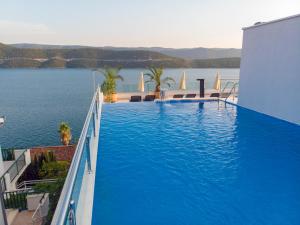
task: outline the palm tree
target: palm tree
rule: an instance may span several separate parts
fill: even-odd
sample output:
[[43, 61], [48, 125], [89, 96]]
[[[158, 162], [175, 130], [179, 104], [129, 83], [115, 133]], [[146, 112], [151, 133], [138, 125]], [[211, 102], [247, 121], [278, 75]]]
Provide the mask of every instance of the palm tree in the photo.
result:
[[95, 70], [101, 73], [105, 78], [105, 79], [101, 86], [101, 89], [106, 97], [107, 98], [105, 98], [107, 102], [114, 102], [117, 100], [116, 97], [116, 81], [119, 80], [123, 81], [124, 80], [123, 78], [119, 73], [121, 69], [122, 68], [115, 68], [107, 67], [103, 70]]
[[61, 122], [59, 127], [59, 131], [58, 131], [60, 134], [61, 141], [63, 145], [69, 145], [70, 142], [72, 138], [71, 129], [69, 125], [65, 122]]
[[155, 92], [158, 98], [161, 86], [162, 85], [166, 84], [169, 88], [171, 85], [170, 81], [174, 82], [175, 84], [175, 80], [174, 79], [170, 77], [166, 77], [162, 79], [163, 72], [163, 68], [161, 67], [150, 67], [148, 68], [149, 72], [144, 75], [149, 77], [149, 80], [145, 82], [147, 83], [150, 82], [154, 82], [155, 84]]

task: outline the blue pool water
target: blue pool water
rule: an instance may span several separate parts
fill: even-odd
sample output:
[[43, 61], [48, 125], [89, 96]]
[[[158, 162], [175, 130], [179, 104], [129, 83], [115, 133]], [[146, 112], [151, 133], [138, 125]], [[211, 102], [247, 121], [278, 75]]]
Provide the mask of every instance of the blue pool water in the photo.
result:
[[147, 103], [117, 104], [104, 105], [101, 126], [101, 132], [97, 166], [93, 216], [93, 224], [112, 225], [250, 225], [296, 225], [300, 223], [300, 126], [295, 125], [241, 108], [230, 105], [226, 107], [215, 102], [205, 102], [204, 104], [194, 103], [175, 103], [169, 104]]

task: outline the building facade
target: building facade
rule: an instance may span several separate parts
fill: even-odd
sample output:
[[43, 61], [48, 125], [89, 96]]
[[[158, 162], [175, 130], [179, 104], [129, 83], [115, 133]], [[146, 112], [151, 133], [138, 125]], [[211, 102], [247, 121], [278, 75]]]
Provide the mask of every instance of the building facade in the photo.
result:
[[300, 84], [300, 14], [297, 15], [265, 23], [260, 23], [250, 27], [244, 28], [243, 44], [240, 74], [240, 78], [239, 99], [238, 104], [243, 107], [275, 117], [293, 123], [300, 124], [300, 107], [299, 100], [300, 94], [299, 90]]

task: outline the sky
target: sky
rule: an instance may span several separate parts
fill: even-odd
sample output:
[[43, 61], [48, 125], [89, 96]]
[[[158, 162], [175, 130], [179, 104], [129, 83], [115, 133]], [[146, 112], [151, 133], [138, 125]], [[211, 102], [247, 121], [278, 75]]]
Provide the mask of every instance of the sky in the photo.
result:
[[199, 47], [242, 48], [242, 27], [250, 26], [259, 21], [268, 21], [300, 13], [300, 0], [168, 0], [11, 0], [7, 1], [1, 0], [0, 15], [0, 42], [8, 44], [15, 43], [28, 43], [74, 45], [131, 47], [155, 47], [188, 48]]

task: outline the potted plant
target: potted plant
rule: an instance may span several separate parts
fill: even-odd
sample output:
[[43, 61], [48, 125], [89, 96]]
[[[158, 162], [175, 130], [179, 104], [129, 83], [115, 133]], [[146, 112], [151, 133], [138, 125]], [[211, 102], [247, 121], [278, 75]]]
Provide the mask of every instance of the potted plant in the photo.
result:
[[163, 72], [163, 68], [161, 67], [150, 67], [148, 68], [149, 72], [144, 74], [146, 75], [144, 76], [148, 76], [149, 78], [150, 79], [146, 81], [146, 83], [153, 82], [155, 83], [155, 97], [158, 98], [160, 97], [160, 91], [161, 85], [165, 85], [164, 84], [170, 87], [171, 86], [170, 81], [175, 82], [173, 78], [169, 77], [166, 77], [162, 79]]
[[112, 103], [117, 101], [116, 85], [116, 81], [119, 80], [123, 81], [124, 80], [122, 76], [120, 75], [119, 74], [120, 68], [112, 68], [108, 67], [103, 70], [100, 71], [101, 73], [105, 78], [105, 79], [101, 86], [101, 89], [105, 97], [104, 99], [107, 103], [108, 102]]
[[58, 131], [60, 134], [61, 141], [63, 145], [69, 145], [70, 142], [72, 138], [71, 129], [69, 125], [65, 122], [61, 122], [59, 127], [59, 131]]

